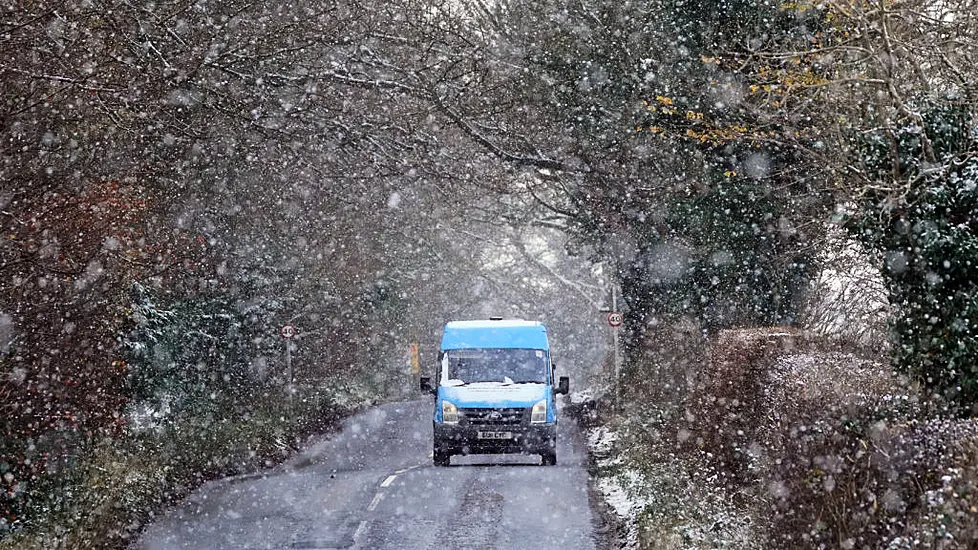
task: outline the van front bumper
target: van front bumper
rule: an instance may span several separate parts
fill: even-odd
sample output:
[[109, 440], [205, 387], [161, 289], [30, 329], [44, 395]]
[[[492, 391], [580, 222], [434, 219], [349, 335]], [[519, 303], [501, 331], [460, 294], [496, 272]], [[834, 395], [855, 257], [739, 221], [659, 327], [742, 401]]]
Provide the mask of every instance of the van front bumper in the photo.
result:
[[448, 454], [489, 454], [506, 453], [545, 454], [554, 452], [556, 442], [556, 423], [525, 425], [487, 426], [470, 426], [450, 424], [434, 423], [434, 445], [440, 452]]

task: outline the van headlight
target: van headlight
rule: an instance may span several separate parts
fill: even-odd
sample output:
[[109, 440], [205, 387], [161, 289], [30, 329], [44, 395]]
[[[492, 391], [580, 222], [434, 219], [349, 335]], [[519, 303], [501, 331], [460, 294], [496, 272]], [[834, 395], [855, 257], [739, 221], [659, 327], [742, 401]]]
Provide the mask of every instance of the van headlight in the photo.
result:
[[442, 422], [448, 424], [458, 424], [458, 410], [456, 405], [453, 402], [442, 400]]
[[533, 405], [531, 412], [531, 423], [545, 423], [547, 419], [547, 400], [542, 400]]

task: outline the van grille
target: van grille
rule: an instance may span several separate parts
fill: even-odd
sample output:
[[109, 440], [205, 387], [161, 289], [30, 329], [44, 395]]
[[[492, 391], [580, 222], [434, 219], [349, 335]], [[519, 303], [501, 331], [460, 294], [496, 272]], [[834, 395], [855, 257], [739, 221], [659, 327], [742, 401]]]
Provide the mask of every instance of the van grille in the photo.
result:
[[521, 424], [524, 414], [525, 409], [519, 408], [465, 408], [460, 411], [470, 425], [488, 425], [492, 426], [509, 425], [516, 425]]

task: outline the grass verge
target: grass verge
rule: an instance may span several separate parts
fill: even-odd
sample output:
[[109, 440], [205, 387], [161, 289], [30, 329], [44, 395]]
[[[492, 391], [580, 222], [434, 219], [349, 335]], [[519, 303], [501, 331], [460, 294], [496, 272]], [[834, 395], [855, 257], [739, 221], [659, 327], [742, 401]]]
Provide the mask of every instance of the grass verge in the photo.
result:
[[75, 549], [122, 550], [129, 546], [147, 523], [168, 506], [176, 502], [208, 480], [230, 475], [250, 473], [278, 464], [302, 447], [307, 438], [333, 429], [339, 421], [364, 403], [363, 396], [338, 399], [335, 393], [308, 390], [305, 394], [297, 394], [292, 403], [283, 395], [269, 395], [249, 406], [243, 415], [232, 410], [173, 420], [156, 429], [127, 432], [124, 437], [95, 444], [86, 455], [71, 467], [51, 474], [37, 483], [33, 490], [36, 495], [30, 510], [31, 522], [0, 541], [0, 550], [30, 550]]

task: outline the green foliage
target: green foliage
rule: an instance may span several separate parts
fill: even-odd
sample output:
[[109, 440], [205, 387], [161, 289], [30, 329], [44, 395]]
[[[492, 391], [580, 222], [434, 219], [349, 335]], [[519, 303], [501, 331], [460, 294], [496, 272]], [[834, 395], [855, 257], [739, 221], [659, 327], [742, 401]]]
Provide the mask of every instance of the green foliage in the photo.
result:
[[807, 279], [809, 260], [805, 255], [786, 250], [792, 237], [784, 235], [785, 206], [772, 198], [768, 189], [761, 183], [741, 178], [733, 178], [716, 184], [707, 191], [675, 200], [665, 221], [668, 231], [666, 238], [645, 248], [643, 262], [633, 266], [626, 281], [633, 309], [664, 319], [690, 316], [698, 320], [701, 326], [710, 330], [734, 326], [749, 326], [791, 323], [800, 305], [800, 290]]
[[701, 252], [700, 260], [690, 274], [691, 295], [700, 299], [694, 310], [707, 328], [754, 325], [790, 324], [800, 306], [799, 291], [807, 280], [809, 258], [802, 254], [792, 254], [788, 249], [792, 238], [781, 225], [786, 219], [788, 206], [771, 196], [772, 191], [763, 183], [740, 177], [722, 183], [706, 194], [695, 196], [676, 205], [669, 222], [677, 234], [696, 243]]
[[[907, 184], [901, 196], [875, 194], [865, 197], [861, 206], [867, 212], [852, 219], [850, 229], [884, 257], [884, 277], [895, 312], [892, 321], [896, 365], [939, 393], [967, 409], [978, 405], [978, 242], [978, 161], [974, 156], [976, 142], [967, 140], [974, 130], [959, 107], [940, 106], [927, 112], [925, 130], [908, 126], [890, 139], [877, 135], [866, 140], [866, 160], [871, 173], [881, 180], [896, 174]], [[940, 163], [936, 167], [924, 160], [921, 135], [927, 136]], [[897, 151], [894, 155], [889, 143], [896, 143]]]
[[888, 252], [885, 273], [891, 301], [898, 308], [893, 323], [896, 347], [895, 360], [899, 366], [939, 392], [962, 405], [971, 407], [978, 404], [978, 266], [978, 221], [978, 194], [974, 188], [978, 179], [978, 162], [972, 161], [948, 173], [926, 180], [928, 184], [910, 191], [904, 207], [891, 213], [880, 233], [873, 233], [875, 244]]
[[219, 296], [184, 299], [165, 307], [158, 305], [144, 287], [136, 284], [134, 292], [133, 316], [137, 322], [135, 330], [125, 338], [123, 343], [131, 351], [129, 385], [132, 397], [137, 404], [164, 407], [175, 415], [198, 414], [215, 407], [217, 402], [236, 402], [264, 387], [268, 377], [260, 358], [278, 354], [269, 317], [273, 312], [262, 308], [241, 309], [228, 299]]
[[[968, 107], [955, 102], [937, 103], [928, 100], [923, 107], [923, 127], [913, 122], [893, 132], [879, 131], [868, 133], [858, 139], [859, 159], [868, 177], [874, 180], [883, 182], [893, 179], [912, 180], [933, 169], [932, 162], [943, 163], [952, 160], [957, 156], [966, 156], [969, 149], [974, 147], [974, 129], [969, 122], [972, 115]], [[935, 158], [929, 161], [925, 140]]]

